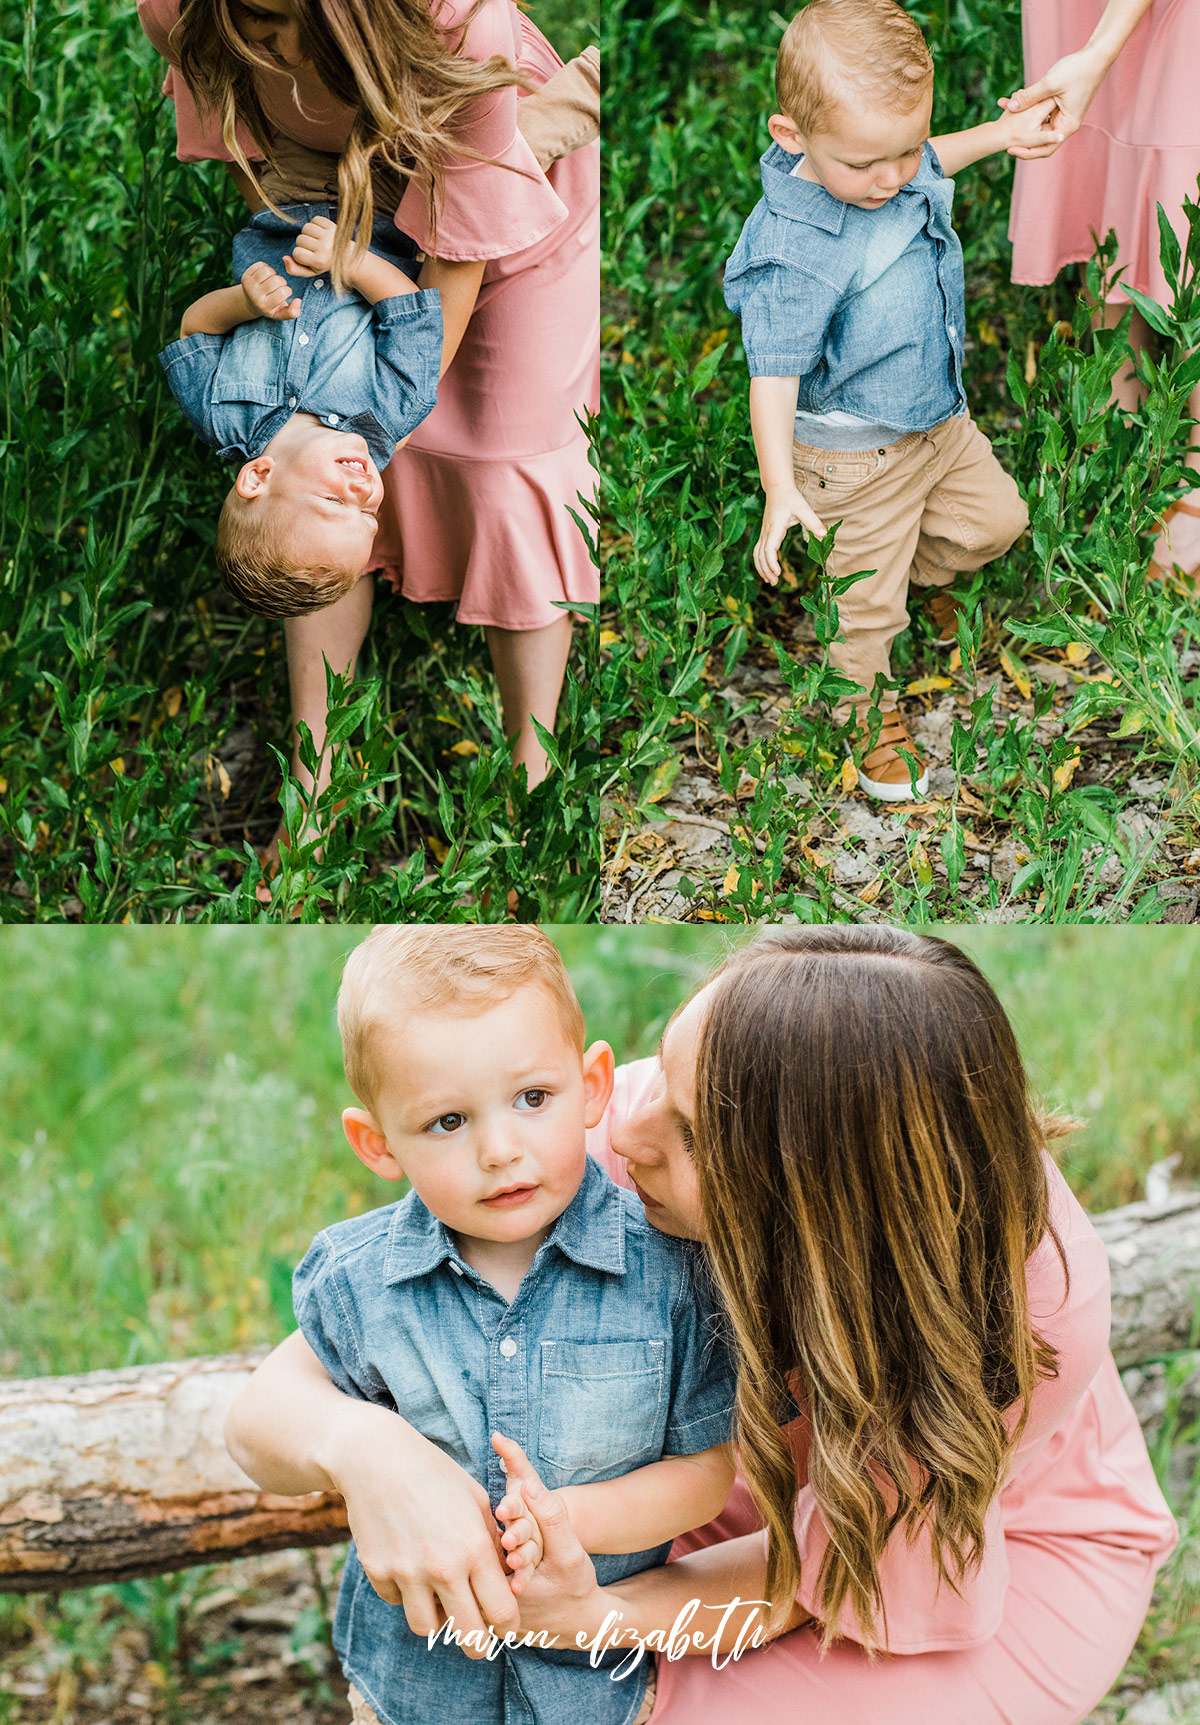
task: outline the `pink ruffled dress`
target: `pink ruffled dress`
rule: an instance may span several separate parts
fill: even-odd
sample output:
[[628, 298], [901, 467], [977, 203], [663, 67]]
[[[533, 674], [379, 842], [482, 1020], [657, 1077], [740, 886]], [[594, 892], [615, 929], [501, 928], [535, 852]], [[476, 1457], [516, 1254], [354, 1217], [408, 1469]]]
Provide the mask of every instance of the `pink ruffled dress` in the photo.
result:
[[[1115, 229], [1125, 281], [1160, 303], [1171, 304], [1161, 261], [1156, 206], [1161, 203], [1182, 247], [1187, 236], [1183, 197], [1196, 201], [1200, 159], [1200, 101], [1197, 97], [1197, 71], [1200, 66], [1200, 7], [1195, 0], [1155, 0], [1135, 29], [1097, 94], [1080, 129], [1053, 156], [1034, 162], [1017, 161], [1010, 225], [1013, 282], [1035, 286], [1051, 282], [1063, 266], [1091, 258], [1097, 237]], [[1084, 47], [1104, 10], [1105, 0], [1022, 0], [1026, 85], [1034, 84], [1061, 56]], [[1119, 284], [1111, 299], [1124, 303]]]
[[[409, 599], [457, 601], [459, 621], [519, 631], [544, 627], [564, 616], [555, 601], [596, 601], [599, 578], [571, 512], [594, 494], [595, 478], [579, 417], [599, 402], [599, 143], [587, 145], [542, 172], [516, 126], [518, 89], [510, 87], [467, 104], [455, 132], [461, 144], [485, 160], [454, 160], [447, 168], [437, 227], [437, 255], [448, 261], [488, 260], [479, 299], [461, 346], [439, 389], [438, 405], [384, 472], [386, 495], [371, 567], [391, 578]], [[346, 141], [351, 115], [326, 92], [310, 67], [291, 73], [264, 72], [259, 79], [264, 110], [273, 129], [312, 150], [339, 151]], [[230, 160], [213, 114], [198, 111], [183, 80], [169, 33], [178, 19], [178, 0], [138, 0], [139, 17], [150, 41], [170, 63], [163, 89], [175, 104], [179, 160]], [[502, 54], [541, 86], [562, 64], [551, 46], [511, 0], [485, 0], [466, 28], [462, 52], [475, 60]], [[428, 252], [432, 246], [427, 199], [415, 183], [408, 185], [395, 215], [396, 225]], [[440, 28], [455, 33], [471, 12], [471, 0], [446, 0], [434, 9]], [[247, 135], [238, 136], [249, 159], [260, 158]]]
[[[857, 1642], [857, 1624], [847, 1609], [838, 1624], [845, 1637], [822, 1659], [814, 1630], [804, 1627], [716, 1671], [706, 1656], [659, 1661], [653, 1725], [791, 1725], [1075, 1725], [1110, 1687], [1129, 1655], [1149, 1603], [1155, 1572], [1176, 1544], [1177, 1530], [1154, 1475], [1137, 1420], [1108, 1349], [1110, 1310], [1108, 1261], [1103, 1244], [1059, 1172], [1047, 1158], [1052, 1213], [1070, 1268], [1067, 1297], [1057, 1253], [1047, 1238], [1027, 1265], [1031, 1312], [1039, 1332], [1059, 1350], [1059, 1376], [1039, 1383], [1008, 1482], [990, 1508], [983, 1562], [956, 1594], [937, 1585], [926, 1540], [892, 1539], [880, 1567], [890, 1652], [871, 1661]], [[798, 1602], [816, 1611], [816, 1575], [828, 1538], [806, 1477], [807, 1425], [800, 1419], [789, 1429], [801, 1484], [794, 1518], [803, 1574]], [[648, 1059], [620, 1069], [612, 1104], [589, 1145], [621, 1183], [629, 1183], [610, 1143], [612, 1126], [639, 1108], [657, 1077], [657, 1062]], [[675, 1543], [671, 1557], [762, 1529], [749, 1494], [740, 1478], [720, 1519]]]

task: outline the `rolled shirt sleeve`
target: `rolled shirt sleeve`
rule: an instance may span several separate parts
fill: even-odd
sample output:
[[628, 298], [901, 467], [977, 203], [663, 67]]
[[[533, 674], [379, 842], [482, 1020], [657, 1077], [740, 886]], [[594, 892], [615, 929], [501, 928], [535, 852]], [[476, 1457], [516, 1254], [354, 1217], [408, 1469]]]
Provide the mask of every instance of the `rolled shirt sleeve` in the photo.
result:
[[389, 423], [405, 428], [398, 435], [405, 436], [425, 418], [436, 402], [442, 341], [442, 317], [440, 297], [435, 290], [421, 290], [414, 294], [400, 294], [375, 304], [373, 322], [374, 348], [374, 401], [389, 404]]
[[724, 1321], [698, 1247], [688, 1253], [688, 1271], [673, 1314], [674, 1362], [671, 1402], [663, 1446], [664, 1455], [694, 1455], [731, 1439], [736, 1388], [736, 1371]]
[[827, 332], [841, 298], [840, 288], [794, 263], [747, 255], [742, 238], [730, 259], [724, 279], [725, 303], [739, 316], [750, 376], [804, 377], [816, 368], [825, 349]]
[[361, 1324], [361, 1317], [350, 1279], [341, 1272], [327, 1237], [318, 1235], [293, 1275], [293, 1304], [298, 1326], [335, 1386], [345, 1394], [395, 1409], [395, 1403], [385, 1382], [367, 1359]]
[[213, 420], [213, 390], [219, 362], [227, 338], [217, 335], [200, 333], [174, 341], [158, 355], [172, 393], [196, 435], [205, 443], [213, 447], [219, 447]]

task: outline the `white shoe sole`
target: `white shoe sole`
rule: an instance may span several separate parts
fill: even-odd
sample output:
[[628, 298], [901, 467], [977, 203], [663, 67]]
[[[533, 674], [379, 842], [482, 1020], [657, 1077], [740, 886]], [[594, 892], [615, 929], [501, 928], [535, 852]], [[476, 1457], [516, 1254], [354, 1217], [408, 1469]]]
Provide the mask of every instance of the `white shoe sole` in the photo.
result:
[[924, 797], [928, 791], [929, 777], [927, 768], [915, 782], [915, 790], [910, 782], [897, 783], [873, 780], [859, 767], [857, 784], [867, 795], [876, 799], [895, 803], [908, 802]]

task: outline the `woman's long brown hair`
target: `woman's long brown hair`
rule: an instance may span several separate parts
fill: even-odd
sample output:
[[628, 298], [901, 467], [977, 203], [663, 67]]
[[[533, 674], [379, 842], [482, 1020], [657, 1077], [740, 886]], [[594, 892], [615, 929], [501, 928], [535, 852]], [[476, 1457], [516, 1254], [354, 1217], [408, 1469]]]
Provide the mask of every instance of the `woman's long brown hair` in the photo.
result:
[[[437, 205], [444, 167], [451, 156], [482, 159], [454, 141], [454, 120], [465, 103], [514, 84], [530, 88], [524, 75], [500, 55], [478, 62], [455, 51], [438, 28], [429, 0], [295, 0], [306, 53], [329, 94], [353, 112], [351, 128], [338, 165], [338, 231], [331, 274], [335, 287], [342, 288], [350, 249], [369, 243], [374, 207], [370, 169], [375, 161], [413, 176], [428, 189], [431, 223], [436, 237]], [[255, 83], [255, 70], [281, 70], [238, 34], [230, 0], [182, 0], [177, 31], [182, 74], [197, 104], [219, 115], [223, 141], [236, 163], [262, 193], [257, 175], [237, 141], [235, 126], [243, 123], [268, 161], [275, 161], [268, 124]]]
[[[798, 1478], [782, 1421], [793, 1393], [811, 1425], [807, 1476], [829, 1535], [817, 1610], [827, 1645], [848, 1598], [868, 1649], [887, 1641], [878, 1563], [890, 1535], [911, 1540], [927, 1525], [938, 1578], [954, 1588], [981, 1559], [986, 1510], [1000, 1488], [1038, 1376], [1055, 1373], [1055, 1353], [1032, 1330], [1026, 1295], [1026, 1260], [1048, 1232], [1064, 1256], [1050, 1219], [1042, 1146], [1014, 1033], [993, 990], [970, 959], [951, 943], [901, 930], [831, 928], [773, 931], [729, 959], [712, 986], [699, 1056], [695, 1137], [699, 1184], [713, 1266], [741, 1355], [736, 1417], [741, 1469], [769, 1530], [767, 1592], [779, 1617], [800, 1587], [800, 1562], [793, 1523]], [[1014, 1431], [1001, 1416], [1020, 1403]]]

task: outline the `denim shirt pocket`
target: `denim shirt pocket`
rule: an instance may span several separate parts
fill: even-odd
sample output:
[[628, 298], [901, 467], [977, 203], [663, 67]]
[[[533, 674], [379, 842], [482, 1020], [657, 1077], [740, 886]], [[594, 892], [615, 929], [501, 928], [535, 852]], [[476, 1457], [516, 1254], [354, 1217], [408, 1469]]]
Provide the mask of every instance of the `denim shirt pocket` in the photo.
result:
[[541, 1344], [542, 1395], [538, 1439], [538, 1458], [557, 1485], [568, 1484], [575, 1475], [611, 1477], [661, 1458], [669, 1401], [666, 1351], [664, 1340], [625, 1340], [597, 1343], [546, 1341]]
[[216, 403], [244, 401], [273, 406], [279, 405], [286, 369], [280, 325], [273, 320], [258, 320], [252, 324], [241, 326], [225, 344], [215, 375], [212, 400]]

